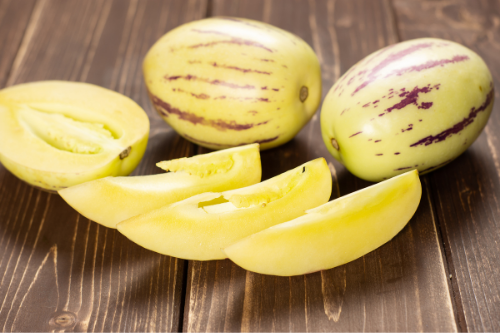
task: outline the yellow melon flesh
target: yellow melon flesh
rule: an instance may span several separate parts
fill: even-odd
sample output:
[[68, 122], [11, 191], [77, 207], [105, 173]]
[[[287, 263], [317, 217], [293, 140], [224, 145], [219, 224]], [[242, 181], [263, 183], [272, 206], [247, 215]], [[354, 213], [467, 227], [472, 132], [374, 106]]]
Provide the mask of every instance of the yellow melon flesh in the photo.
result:
[[130, 174], [139, 163], [146, 149], [149, 131], [149, 120], [142, 108], [129, 98], [110, 90], [86, 83], [55, 81], [41, 81], [8, 87], [0, 91], [0, 162], [13, 174], [22, 180], [34, 186], [53, 191], [107, 176], [124, 176]]
[[266, 181], [244, 188], [218, 193], [205, 193], [190, 198], [132, 218], [118, 224], [117, 229], [132, 241], [152, 251], [185, 259], [203, 260], [222, 259], [227, 256], [220, 250], [247, 236], [272, 226], [302, 215], [307, 210], [327, 202], [331, 194], [332, 178], [325, 160], [321, 158], [309, 162]]
[[309, 211], [304, 215], [293, 220], [274, 226], [248, 237], [225, 248], [224, 252], [233, 262], [246, 269], [258, 273], [283, 276], [299, 275], [335, 267], [356, 259], [379, 247], [390, 240], [406, 225], [417, 209], [421, 196], [421, 186], [417, 171], [415, 170], [327, 203]]
[[258, 143], [197, 156], [158, 163], [158, 166], [171, 172], [156, 175], [129, 177], [109, 177], [88, 182], [58, 191], [64, 200], [84, 216], [107, 227], [116, 228], [117, 223], [132, 217], [207, 191], [223, 191], [247, 186], [258, 183], [261, 178], [261, 169], [259, 149]]

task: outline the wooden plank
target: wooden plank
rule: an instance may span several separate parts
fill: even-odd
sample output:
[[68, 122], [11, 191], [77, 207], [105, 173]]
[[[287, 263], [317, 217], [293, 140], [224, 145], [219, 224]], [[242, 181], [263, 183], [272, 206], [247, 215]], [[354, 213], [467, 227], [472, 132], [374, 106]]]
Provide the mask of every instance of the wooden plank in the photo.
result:
[[[407, 227], [390, 242], [373, 252], [351, 263], [329, 270], [291, 278], [260, 275], [245, 271], [227, 260], [206, 262], [189, 261], [186, 307], [184, 319], [184, 330], [193, 331], [457, 331], [456, 324], [444, 262], [427, 187], [428, 177], [423, 177], [424, 190], [421, 205]], [[335, 80], [353, 64], [375, 50], [398, 40], [389, 1], [279, 1], [239, 1], [217, 0], [213, 3], [212, 14], [245, 17], [267, 22], [297, 34], [314, 47], [322, 64], [324, 96]], [[353, 176], [330, 156], [320, 138], [319, 111], [307, 126], [290, 142], [281, 147], [262, 152], [263, 178], [266, 179], [317, 157], [325, 157], [329, 163], [334, 181], [332, 198], [350, 193], [370, 185]]]
[[[428, 175], [432, 195], [436, 202], [439, 223], [444, 240], [455, 297], [462, 304], [459, 309], [460, 329], [470, 331], [500, 331], [500, 325], [500, 234], [500, 163], [499, 159], [500, 151], [500, 105], [497, 101], [486, 129], [472, 146], [461, 156], [447, 166]], [[420, 1], [398, 0], [394, 2], [402, 38], [409, 39], [429, 36], [449, 39], [460, 43], [472, 49], [482, 56], [492, 72], [496, 87], [500, 85], [500, 2], [494, 0], [488, 1]], [[500, 97], [497, 89], [496, 98]]]
[[0, 3], [0, 50], [2, 50], [2, 56], [0, 59], [0, 87], [4, 86], [7, 80], [15, 58], [17, 54], [30, 19], [33, 13], [33, 9], [36, 3], [36, 0], [27, 0], [22, 2], [14, 0], [2, 0]]
[[[185, 261], [159, 255], [136, 246], [114, 230], [99, 226], [78, 214], [57, 195], [43, 192], [24, 184], [0, 166], [0, 329], [4, 331], [48, 331], [52, 330], [97, 331], [179, 331], [180, 327]], [[145, 157], [134, 174], [149, 174], [157, 172], [154, 161], [192, 155], [194, 146], [181, 138], [156, 115], [148, 100], [142, 80], [141, 62], [148, 48], [165, 32], [184, 22], [203, 17], [206, 11], [206, 0], [147, 0], [89, 0], [83, 1], [39, 0], [8, 79], [8, 84], [51, 79], [86, 81], [116, 90], [134, 99], [146, 110], [151, 120], [150, 142]]]

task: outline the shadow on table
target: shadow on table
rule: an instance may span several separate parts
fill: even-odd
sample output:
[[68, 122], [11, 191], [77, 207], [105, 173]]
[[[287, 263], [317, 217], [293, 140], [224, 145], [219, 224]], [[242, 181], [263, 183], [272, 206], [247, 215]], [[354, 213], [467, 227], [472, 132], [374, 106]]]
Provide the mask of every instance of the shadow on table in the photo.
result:
[[[193, 276], [188, 280], [196, 283], [190, 287], [191, 294], [187, 296], [195, 305], [187, 313], [189, 326], [200, 330], [221, 331], [291, 331], [321, 331], [329, 329], [344, 330], [419, 330], [426, 325], [441, 327], [435, 322], [436, 314], [448, 313], [451, 302], [447, 297], [448, 286], [440, 243], [440, 236], [435, 234], [440, 225], [435, 225], [438, 200], [450, 200], [458, 204], [463, 200], [472, 210], [480, 204], [480, 195], [464, 197], [467, 193], [460, 194], [453, 186], [467, 182], [477, 182], [475, 174], [472, 180], [467, 170], [480, 162], [481, 156], [474, 152], [467, 152], [461, 157], [440, 169], [422, 177], [423, 193], [419, 208], [407, 226], [388, 243], [360, 258], [345, 265], [328, 270], [294, 277], [274, 277], [248, 272], [227, 260], [218, 262], [190, 262], [190, 271]], [[281, 157], [270, 150], [262, 153], [263, 164], [280, 169]], [[338, 181], [361, 189], [372, 184], [345, 174]], [[438, 198], [434, 188], [441, 183], [434, 178], [448, 178], [442, 182], [446, 185], [441, 196], [445, 195], [450, 198]], [[286, 151], [300, 150], [300, 143], [292, 142]], [[449, 321], [443, 320], [441, 325], [448, 325]], [[444, 330], [452, 328], [443, 326]], [[407, 327], [398, 326], [404, 323]]]
[[[80, 216], [59, 197], [27, 186], [0, 166], [1, 191], [0, 212], [0, 275], [5, 282], [0, 287], [0, 297], [20, 309], [20, 313], [38, 313], [40, 304], [48, 304], [49, 312], [67, 310], [76, 314], [78, 327], [87, 322], [96, 325], [96, 329], [127, 328], [140, 316], [145, 331], [149, 322], [156, 321], [161, 328], [168, 328], [162, 316], [180, 303], [184, 261], [154, 253], [133, 244], [115, 230], [103, 227]], [[243, 328], [249, 330], [320, 330], [334, 325], [346, 329], [364, 329], [353, 324], [352, 315], [360, 316], [369, 308], [368, 319], [376, 323], [366, 329], [375, 330], [379, 328], [375, 318], [382, 307], [393, 312], [393, 323], [408, 313], [421, 311], [419, 302], [414, 299], [416, 291], [433, 289], [433, 265], [427, 262], [430, 257], [419, 253], [420, 249], [435, 245], [428, 200], [425, 194], [419, 209], [407, 227], [391, 241], [363, 257], [340, 267], [303, 276], [289, 277], [267, 276], [248, 272], [228, 261], [190, 262], [190, 274], [196, 275], [196, 285], [190, 285], [191, 294], [186, 297], [196, 300], [189, 313], [194, 314], [187, 322], [202, 329], [239, 331]], [[470, 150], [448, 165], [421, 178], [427, 180], [435, 207], [448, 228], [459, 228], [473, 221], [477, 229], [488, 220], [482, 215], [493, 202], [487, 197], [498, 188], [498, 179], [490, 180], [491, 165], [484, 162], [484, 152]], [[192, 145], [170, 130], [161, 130], [151, 135], [147, 154], [134, 174], [157, 173], [155, 162], [183, 156], [193, 150]], [[296, 139], [282, 147], [262, 152], [264, 180], [308, 161], [308, 147]], [[370, 185], [350, 175], [343, 168], [338, 175], [339, 182], [350, 191]], [[31, 301], [22, 303], [23, 298], [14, 298], [5, 286], [16, 288]], [[0, 321], [14, 322], [14, 318], [1, 314]], [[453, 240], [459, 234], [451, 233], [446, 236]]]
[[[70, 312], [75, 315], [78, 327], [93, 319], [89, 316], [96, 314], [97, 327], [106, 324], [105, 329], [114, 320], [113, 329], [119, 322], [115, 314], [110, 314], [108, 308], [117, 309], [120, 316], [130, 316], [128, 308], [145, 317], [156, 315], [153, 311], [146, 311], [148, 304], [160, 297], [162, 306], [171, 307], [173, 303], [165, 305], [175, 295], [177, 302], [182, 287], [183, 261], [157, 254], [133, 244], [115, 230], [101, 226], [83, 217], [67, 204], [56, 194], [51, 194], [32, 187], [21, 181], [0, 166], [1, 193], [0, 212], [0, 280], [0, 302], [11, 304], [16, 311], [0, 311], [0, 322], [12, 327], [18, 327], [24, 330], [48, 330], [48, 327], [31, 327], [42, 322], [54, 321], [53, 314]], [[149, 174], [160, 171], [155, 165], [160, 160], [182, 157], [193, 150], [191, 144], [169, 129], [152, 133], [145, 157], [135, 174]], [[33, 314], [32, 324], [16, 319], [15, 313]], [[149, 287], [149, 293], [142, 292]], [[164, 325], [163, 330], [170, 329]]]

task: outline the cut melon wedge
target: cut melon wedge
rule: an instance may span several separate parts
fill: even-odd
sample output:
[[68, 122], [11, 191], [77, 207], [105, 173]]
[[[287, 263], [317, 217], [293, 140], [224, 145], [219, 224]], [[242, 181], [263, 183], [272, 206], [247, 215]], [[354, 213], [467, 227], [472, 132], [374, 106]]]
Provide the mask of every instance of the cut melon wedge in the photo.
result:
[[332, 188], [332, 178], [325, 160], [321, 158], [309, 162], [289, 171], [261, 183], [244, 188], [218, 193], [204, 193], [190, 198], [135, 217], [117, 224], [117, 229], [128, 238], [139, 245], [156, 252], [185, 259], [204, 260], [222, 259], [226, 257], [222, 249], [247, 236], [272, 226], [292, 219], [304, 214], [306, 210], [328, 202]]
[[157, 163], [158, 166], [170, 172], [156, 175], [128, 177], [108, 177], [88, 182], [61, 190], [58, 192], [67, 203], [84, 216], [107, 227], [116, 228], [117, 223], [132, 217], [207, 191], [222, 191], [244, 187], [261, 182], [261, 168], [259, 148], [257, 143], [244, 146], [228, 149], [198, 156]]
[[269, 228], [233, 244], [225, 249], [226, 255], [238, 265], [250, 271], [264, 274], [284, 276], [299, 275], [332, 268], [354, 260], [379, 247], [393, 238], [404, 227], [414, 214], [419, 204], [421, 196], [421, 185], [416, 169], [401, 175], [332, 201], [309, 211], [304, 215], [295, 219]]

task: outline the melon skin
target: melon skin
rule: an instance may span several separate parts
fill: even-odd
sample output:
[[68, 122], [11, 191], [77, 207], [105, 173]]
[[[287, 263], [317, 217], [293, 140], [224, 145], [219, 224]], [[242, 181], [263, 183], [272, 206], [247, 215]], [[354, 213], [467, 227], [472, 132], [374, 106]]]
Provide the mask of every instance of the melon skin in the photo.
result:
[[292, 139], [317, 111], [321, 98], [321, 73], [318, 58], [310, 46], [297, 36], [268, 24], [251, 20], [227, 17], [202, 19], [185, 24], [169, 32], [158, 40], [147, 53], [143, 65], [144, 78], [152, 104], [165, 121], [187, 140], [210, 149], [221, 149], [253, 143], [259, 143], [262, 150], [278, 146]]
[[455, 159], [475, 141], [485, 126], [492, 110], [495, 96], [492, 76], [485, 62], [475, 53], [462, 45], [446, 40], [431, 38], [422, 38], [391, 45], [368, 56], [348, 70], [333, 86], [325, 98], [321, 113], [321, 127], [323, 140], [330, 153], [355, 175], [368, 181], [380, 181], [416, 168], [422, 174], [438, 169]]

